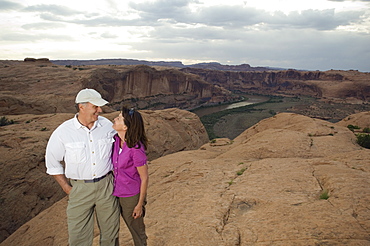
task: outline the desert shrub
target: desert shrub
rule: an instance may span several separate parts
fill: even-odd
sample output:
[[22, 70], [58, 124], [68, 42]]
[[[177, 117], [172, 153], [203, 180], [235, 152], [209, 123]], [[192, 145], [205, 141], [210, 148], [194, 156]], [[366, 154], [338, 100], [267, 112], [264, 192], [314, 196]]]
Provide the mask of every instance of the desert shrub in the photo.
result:
[[269, 114], [274, 115], [276, 115], [276, 112], [275, 111], [271, 109], [270, 111], [269, 109]]
[[360, 129], [360, 127], [355, 125], [351, 125], [351, 124], [347, 126], [348, 129], [352, 131], [354, 131], [356, 129]]
[[237, 172], [238, 177], [239, 176], [243, 174], [245, 172], [246, 168], [242, 168], [241, 170]]
[[366, 133], [370, 133], [370, 128], [367, 127], [363, 129], [363, 132]]
[[5, 116], [2, 116], [0, 119], [0, 126], [11, 125], [9, 124], [14, 124], [14, 121], [12, 120], [7, 119]]
[[324, 191], [323, 189], [320, 195], [320, 199], [324, 199], [325, 200], [329, 199], [329, 194], [328, 190], [324, 189]]
[[368, 134], [358, 134], [356, 135], [357, 139], [357, 143], [361, 146], [365, 148], [370, 149], [370, 135]]

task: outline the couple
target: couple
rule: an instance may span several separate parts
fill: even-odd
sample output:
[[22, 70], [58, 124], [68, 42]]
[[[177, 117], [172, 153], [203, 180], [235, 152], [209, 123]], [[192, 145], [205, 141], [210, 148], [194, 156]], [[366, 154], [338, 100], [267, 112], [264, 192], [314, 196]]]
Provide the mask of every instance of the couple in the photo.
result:
[[108, 103], [98, 92], [92, 89], [83, 89], [77, 94], [76, 101], [78, 112], [73, 119], [68, 120], [63, 123], [52, 133], [47, 146], [45, 160], [48, 174], [52, 175], [69, 197], [67, 212], [68, 229], [70, 246], [91, 246], [93, 241], [94, 217], [95, 212], [96, 218], [100, 231], [100, 245], [119, 245], [118, 239], [119, 229], [119, 219], [121, 214], [132, 235], [135, 246], [147, 245], [144, 221], [148, 175], [147, 158], [145, 152], [147, 145], [147, 139], [145, 134], [143, 120], [140, 113], [132, 109], [124, 108], [114, 120], [114, 124], [98, 114], [102, 112], [101, 106]]

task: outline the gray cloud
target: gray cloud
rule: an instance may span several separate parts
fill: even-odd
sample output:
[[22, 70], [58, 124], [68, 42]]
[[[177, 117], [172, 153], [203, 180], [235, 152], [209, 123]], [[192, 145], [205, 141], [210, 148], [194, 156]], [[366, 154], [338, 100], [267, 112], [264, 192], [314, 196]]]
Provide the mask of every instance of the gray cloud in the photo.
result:
[[[141, 3], [129, 2], [130, 9], [121, 10], [117, 9], [116, 1], [108, 0], [111, 15], [85, 12], [57, 5], [36, 5], [27, 7], [24, 11], [31, 12], [38, 15], [42, 19], [37, 22], [24, 24], [21, 28], [34, 31], [22, 34], [15, 31], [7, 33], [0, 33], [0, 41], [11, 41], [28, 43], [45, 41], [49, 43], [62, 40], [73, 41], [73, 35], [47, 35], [45, 30], [66, 26], [70, 23], [85, 26], [90, 39], [103, 41], [108, 38], [110, 43], [116, 38], [116, 45], [122, 45], [122, 51], [99, 51], [99, 47], [91, 51], [74, 51], [72, 47], [66, 47], [62, 55], [55, 52], [54, 57], [72, 55], [78, 59], [100, 57], [128, 57], [136, 59], [160, 59], [217, 61], [226, 64], [237, 64], [248, 63], [254, 66], [273, 66], [289, 68], [320, 70], [337, 69], [358, 69], [362, 71], [370, 71], [369, 63], [370, 57], [370, 34], [340, 31], [337, 27], [357, 24], [366, 21], [370, 14], [363, 11], [343, 11], [337, 12], [333, 9], [321, 10], [312, 9], [287, 13], [279, 12], [272, 13], [245, 5], [233, 6], [227, 5], [206, 7], [200, 4], [191, 9], [189, 5], [198, 2], [194, 0], [164, 0]], [[92, 27], [119, 27], [130, 26], [145, 30], [141, 42], [137, 41], [130, 43], [130, 39], [119, 38], [119, 33], [114, 32], [117, 28], [105, 29], [102, 33], [99, 28]], [[0, 11], [23, 7], [8, 1], [0, 0]], [[137, 14], [138, 19], [128, 19], [124, 16], [115, 14], [129, 12]], [[132, 46], [131, 50], [127, 50], [127, 46]]]
[[198, 1], [188, 0], [157, 0], [159, 1], [140, 3], [130, 2], [129, 5], [133, 10], [139, 11], [142, 18], [148, 20], [156, 20], [164, 18], [165, 19], [169, 18], [171, 19], [175, 19], [177, 18], [182, 19], [183, 16], [188, 16], [191, 14], [189, 4]]
[[169, 22], [189, 24], [202, 24], [210, 26], [218, 26], [228, 28], [246, 27], [258, 24], [268, 25], [272, 28], [292, 27], [299, 28], [311, 28], [319, 30], [333, 30], [339, 26], [361, 21], [361, 18], [364, 13], [363, 11], [347, 11], [336, 13], [334, 9], [320, 10], [306, 10], [299, 12], [292, 12], [288, 14], [281, 12], [269, 13], [264, 10], [243, 6], [230, 6], [222, 5], [206, 7], [201, 7], [197, 13], [191, 12], [187, 5], [190, 1], [181, 0], [175, 4], [169, 5], [161, 9], [159, 3], [155, 2], [150, 4], [131, 4], [130, 6], [139, 12], [142, 22], [150, 22], [169, 19]]
[[113, 39], [119, 37], [117, 35], [107, 32], [103, 33], [99, 36], [103, 38]]
[[10, 33], [1, 33], [0, 36], [0, 41], [4, 41], [25, 42], [31, 42], [43, 40], [55, 41], [59, 41], [63, 40], [68, 41], [74, 41], [74, 40], [71, 36], [63, 35], [53, 35], [45, 33], [33, 34], [17, 33], [14, 32]]
[[16, 3], [9, 1], [4, 0], [0, 0], [0, 11], [15, 10], [17, 10], [23, 8], [23, 6], [17, 3]]
[[39, 23], [26, 24], [20, 27], [24, 28], [22, 29], [31, 30], [45, 30], [57, 28], [62, 28], [66, 26], [64, 24], [56, 23], [49, 23], [41, 22]]
[[203, 8], [196, 14], [194, 19], [196, 22], [212, 26], [239, 27], [254, 25], [265, 21], [271, 17], [267, 12], [263, 10], [259, 10], [255, 8], [235, 6], [210, 6], [212, 7]]
[[23, 9], [23, 11], [28, 12], [34, 12], [49, 13], [54, 15], [65, 16], [71, 16], [81, 14], [83, 14], [83, 12], [72, 9], [64, 6], [58, 5], [47, 5], [43, 4], [41, 5], [37, 5], [29, 6]]
[[170, 29], [161, 39], [159, 35], [154, 39], [148, 39], [142, 42], [131, 44], [134, 49], [143, 50], [150, 50], [151, 54], [145, 54], [152, 57], [163, 57], [177, 59], [179, 58], [193, 60], [213, 60], [226, 64], [229, 62], [236, 64], [248, 63], [254, 66], [276, 66], [290, 68], [318, 70], [341, 69], [358, 69], [362, 71], [370, 71], [368, 60], [370, 60], [370, 48], [367, 43], [370, 43], [370, 37], [367, 35], [354, 34], [350, 35], [346, 32], [337, 33], [308, 30], [304, 31], [300, 30], [293, 30], [254, 32], [246, 32], [242, 33], [234, 40], [232, 35], [229, 39], [201, 39], [201, 30], [197, 31], [198, 38], [192, 38], [192, 33], [176, 38], [171, 37], [170, 33], [174, 31]]
[[293, 28], [307, 28], [319, 30], [333, 30], [338, 27], [360, 22], [364, 16], [364, 11], [345, 11], [337, 13], [333, 9], [321, 10], [306, 10], [299, 12], [292, 12], [288, 14], [281, 12], [269, 13], [264, 10], [242, 6], [218, 6], [202, 7], [196, 12], [191, 12], [188, 4], [193, 1], [187, 0], [178, 0], [173, 2], [168, 0], [161, 0], [161, 1], [146, 3], [130, 3], [130, 6], [139, 13], [140, 18], [127, 20], [119, 17], [111, 16], [98, 16], [95, 14], [84, 13], [83, 17], [76, 18], [72, 19], [63, 17], [83, 13], [54, 5], [39, 5], [28, 8], [34, 11], [38, 10], [42, 12], [39, 16], [44, 20], [79, 24], [92, 27], [95, 26], [150, 26], [157, 27], [169, 24], [181, 24], [192, 25], [199, 24], [209, 26], [228, 28], [247, 28], [259, 24], [266, 28], [272, 29]]
[[355, 22], [360, 22], [361, 18], [364, 13], [363, 11], [350, 11], [335, 13], [334, 9], [322, 10], [305, 10], [300, 13], [296, 12], [292, 12], [286, 15], [286, 14], [280, 12], [276, 12], [267, 23], [273, 26], [281, 26], [301, 28], [311, 28], [319, 30], [334, 30], [339, 26], [352, 24], [350, 23]]

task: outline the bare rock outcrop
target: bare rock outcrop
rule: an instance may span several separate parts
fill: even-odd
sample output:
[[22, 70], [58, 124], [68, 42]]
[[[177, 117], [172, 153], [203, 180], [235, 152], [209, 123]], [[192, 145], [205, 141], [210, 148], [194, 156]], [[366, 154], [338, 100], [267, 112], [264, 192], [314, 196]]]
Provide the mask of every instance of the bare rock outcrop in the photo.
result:
[[[149, 244], [154, 246], [173, 245], [316, 245], [370, 245], [370, 212], [368, 206], [370, 199], [370, 150], [358, 146], [353, 140], [353, 133], [345, 127], [300, 115], [283, 113], [260, 122], [247, 130], [233, 141], [226, 139], [218, 139], [195, 150], [183, 151], [167, 155], [151, 161], [149, 165], [150, 179], [146, 221]], [[67, 243], [65, 215], [59, 211], [65, 211], [66, 199], [60, 201], [24, 225], [6, 240], [2, 245], [47, 245], [63, 245]], [[124, 225], [122, 223], [120, 238], [122, 245], [133, 245]], [[93, 245], [98, 245], [98, 232]]]
[[336, 124], [339, 125], [346, 127], [349, 125], [357, 126], [363, 129], [364, 128], [370, 128], [370, 112], [362, 112], [354, 114], [348, 116]]
[[306, 116], [290, 113], [282, 113], [272, 117], [261, 121], [245, 131], [235, 139], [235, 143], [240, 143], [240, 145], [225, 153], [225, 155], [232, 155], [237, 153], [249, 158], [267, 158], [276, 157], [291, 158], [296, 157], [307, 158], [324, 157], [337, 151], [341, 152], [352, 151], [362, 149], [356, 143], [356, 139], [353, 133], [346, 128], [329, 122], [317, 119], [312, 119], [308, 122]]
[[46, 63], [50, 63], [50, 60], [47, 58], [26, 58], [25, 57], [24, 62], [36, 62], [41, 63], [39, 62]]
[[[0, 194], [0, 241], [2, 241], [22, 225], [29, 220], [64, 197], [65, 195], [54, 179], [45, 173], [45, 162], [44, 158], [46, 145], [50, 135], [55, 128], [64, 121], [73, 117], [73, 114], [57, 114], [6, 116], [10, 119], [14, 120], [15, 124], [0, 127], [0, 153], [1, 157], [0, 164], [0, 184], [2, 188]], [[145, 122], [149, 141], [148, 156], [150, 160], [165, 155], [185, 150], [197, 149], [208, 141], [208, 137], [204, 127], [196, 115], [187, 111], [176, 109], [167, 109], [160, 111], [141, 111]], [[103, 115], [111, 120], [118, 115], [118, 111]]]

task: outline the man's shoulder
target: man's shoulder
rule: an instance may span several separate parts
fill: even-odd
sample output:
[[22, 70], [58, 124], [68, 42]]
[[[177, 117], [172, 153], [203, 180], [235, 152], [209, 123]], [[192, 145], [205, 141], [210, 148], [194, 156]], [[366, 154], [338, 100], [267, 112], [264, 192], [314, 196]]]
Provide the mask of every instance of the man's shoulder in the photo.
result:
[[55, 130], [56, 131], [60, 131], [64, 129], [73, 127], [74, 125], [73, 120], [74, 122], [74, 118], [70, 118], [72, 119], [69, 119], [60, 124]]

